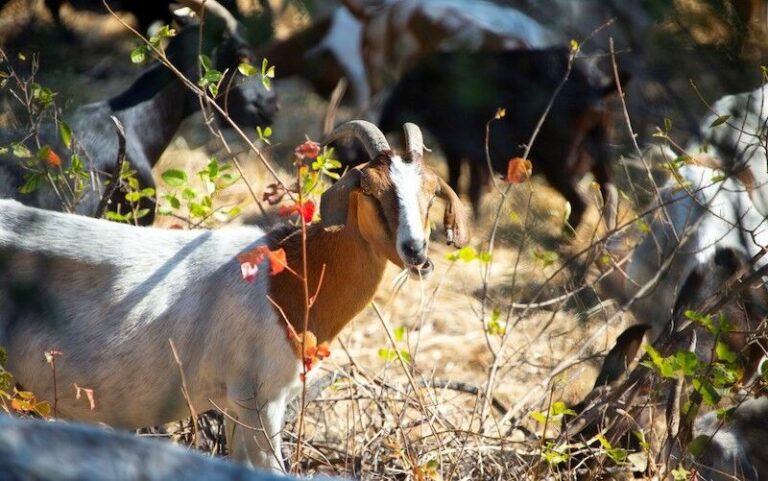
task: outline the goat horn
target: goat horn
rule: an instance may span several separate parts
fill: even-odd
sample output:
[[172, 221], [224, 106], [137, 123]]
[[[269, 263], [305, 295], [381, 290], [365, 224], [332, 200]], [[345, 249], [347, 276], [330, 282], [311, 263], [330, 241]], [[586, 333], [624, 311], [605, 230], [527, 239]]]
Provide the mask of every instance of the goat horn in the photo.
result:
[[228, 33], [236, 40], [241, 43], [247, 44], [241, 32], [241, 26], [237, 19], [232, 14], [229, 10], [215, 0], [177, 0], [179, 4], [188, 7], [200, 16], [204, 10], [220, 19], [225, 23], [225, 27]]
[[383, 133], [375, 125], [370, 122], [362, 120], [352, 120], [341, 125], [328, 135], [324, 142], [324, 146], [335, 140], [352, 136], [360, 141], [363, 145], [371, 160], [375, 159], [383, 152], [389, 152], [391, 149]]
[[422, 133], [420, 129], [416, 124], [410, 123], [405, 123], [403, 127], [405, 139], [406, 157], [405, 161], [420, 161], [423, 155], [423, 150], [424, 150]]

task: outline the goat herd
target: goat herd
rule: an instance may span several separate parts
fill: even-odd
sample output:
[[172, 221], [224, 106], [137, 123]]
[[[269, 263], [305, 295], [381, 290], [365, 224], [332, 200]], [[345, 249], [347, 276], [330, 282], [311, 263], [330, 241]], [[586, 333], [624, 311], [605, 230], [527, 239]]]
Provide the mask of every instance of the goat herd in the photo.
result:
[[[239, 20], [214, 0], [178, 2], [211, 18], [204, 30], [190, 24], [169, 40], [166, 58], [187, 78], [197, 78], [201, 51], [224, 76], [216, 102], [239, 127], [267, 127], [277, 115], [277, 97], [260, 76], [238, 76], [238, 65], [267, 58], [278, 76], [302, 76], [327, 95], [342, 77], [350, 84], [353, 107], [377, 120], [344, 122], [326, 135], [324, 144], [337, 143], [347, 170], [321, 197], [319, 222], [307, 226], [305, 237], [295, 225], [267, 231], [254, 227], [183, 231], [153, 228], [155, 203], [142, 199], [149, 212], [132, 226], [99, 219], [104, 201], [119, 212], [131, 209], [125, 192], [113, 186], [116, 160], [124, 155], [142, 187], [155, 187], [152, 170], [185, 118], [201, 109], [201, 99], [161, 63], [148, 68], [127, 90], [109, 99], [79, 107], [67, 118], [76, 142], [70, 145], [54, 125], [43, 125], [35, 135], [55, 151], [71, 150], [86, 160], [90, 187], [77, 205], [65, 205], [51, 184], [25, 190], [26, 166], [6, 148], [0, 158], [0, 342], [16, 382], [42, 399], [53, 399], [62, 418], [133, 429], [185, 418], [191, 406], [215, 406], [227, 412], [227, 441], [234, 459], [282, 473], [281, 435], [287, 405], [301, 388], [301, 358], [286, 335], [286, 324], [315, 333], [318, 343], [329, 342], [371, 302], [389, 261], [421, 280], [435, 268], [428, 256], [429, 212], [435, 197], [445, 202], [443, 221], [447, 243], [459, 248], [468, 244], [470, 215], [457, 194], [462, 161], [470, 166], [469, 196], [477, 219], [482, 191], [493, 174], [527, 150], [535, 169], [570, 202], [569, 224], [580, 224], [589, 204], [576, 185], [590, 171], [601, 188], [610, 255], [626, 254], [628, 265], [617, 265], [606, 281], [638, 323], [624, 333], [606, 359], [594, 389], [563, 426], [563, 437], [590, 439], [602, 428], [613, 443], [632, 442], [629, 432], [665, 424], [648, 440], [659, 454], [691, 466], [698, 479], [768, 479], [768, 406], [758, 387], [762, 381], [761, 362], [768, 346], [764, 324], [768, 309], [765, 289], [768, 203], [767, 89], [723, 97], [701, 123], [702, 138], [677, 152], [663, 151], [671, 175], [656, 192], [654, 206], [635, 222], [619, 225], [609, 146], [611, 120], [605, 103], [629, 80], [626, 74], [605, 75], [578, 57], [579, 47], [564, 47], [559, 37], [509, 5], [487, 1], [393, 0], [369, 7], [349, 0], [325, 19], [289, 38], [255, 48], [245, 41]], [[77, 425], [18, 420], [0, 417], [0, 478], [16, 479], [268, 479], [272, 476], [135, 438]], [[664, 356], [687, 350], [710, 366], [733, 352], [740, 360], [743, 389], [730, 397], [738, 401], [724, 417], [687, 408], [697, 401], [680, 399], [682, 375], [659, 379], [646, 363], [630, 369], [644, 335]], [[265, 265], [252, 284], [243, 283], [238, 256], [260, 246], [285, 250], [287, 266], [301, 266], [314, 297], [308, 309], [301, 279], [286, 271], [270, 276]], [[448, 182], [425, 165], [423, 136], [417, 124], [430, 134], [448, 162]], [[96, 407], [57, 393], [55, 384], [87, 386], [99, 394]], [[53, 348], [68, 353], [51, 383], [51, 372], [40, 356]], [[639, 223], [644, 236], [630, 253], [621, 235]], [[0, 132], [0, 147], [9, 147], [28, 133], [6, 129]], [[385, 135], [403, 132], [404, 150], [391, 149]], [[116, 117], [125, 129], [123, 147], [109, 117]], [[702, 435], [707, 442], [695, 455], [685, 450]], [[58, 22], [59, 2], [47, 2]], [[136, 10], [142, 28], [151, 23]], [[487, 125], [501, 106], [507, 111]]]

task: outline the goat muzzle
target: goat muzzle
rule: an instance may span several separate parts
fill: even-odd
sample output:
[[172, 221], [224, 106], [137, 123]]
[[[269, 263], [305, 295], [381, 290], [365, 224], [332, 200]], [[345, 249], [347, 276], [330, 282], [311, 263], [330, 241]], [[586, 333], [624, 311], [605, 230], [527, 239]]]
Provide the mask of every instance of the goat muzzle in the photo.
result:
[[411, 278], [416, 279], [423, 280], [427, 278], [432, 273], [434, 269], [434, 265], [431, 260], [427, 258], [424, 263], [420, 264], [421, 265], [407, 266]]

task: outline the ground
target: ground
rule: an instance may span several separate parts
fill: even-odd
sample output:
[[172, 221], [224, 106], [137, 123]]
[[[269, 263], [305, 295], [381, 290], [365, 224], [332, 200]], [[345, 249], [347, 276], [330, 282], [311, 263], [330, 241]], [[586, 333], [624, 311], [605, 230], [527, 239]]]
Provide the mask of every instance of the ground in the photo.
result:
[[[616, 303], [602, 298], [595, 282], [599, 270], [583, 256], [569, 263], [571, 257], [589, 246], [604, 233], [594, 204], [575, 234], [568, 234], [563, 222], [566, 202], [537, 176], [532, 181], [510, 187], [506, 199], [490, 188], [483, 201], [481, 218], [473, 221], [472, 247], [478, 252], [492, 251], [491, 262], [448, 260], [454, 249], [445, 246], [440, 232], [440, 206], [432, 213], [437, 228], [429, 248], [436, 270], [426, 281], [403, 280], [395, 266], [390, 266], [374, 300], [382, 316], [370, 306], [345, 328], [331, 347], [332, 356], [316, 371], [317, 376], [335, 371], [339, 377], [306, 412], [302, 471], [362, 476], [368, 479], [435, 479], [439, 476], [471, 478], [537, 475], [526, 461], [538, 458], [543, 427], [529, 413], [544, 410], [554, 401], [577, 402], [589, 391], [604, 354], [624, 327], [634, 322], [628, 314], [616, 313]], [[47, 14], [38, 7], [39, 21], [31, 28], [26, 28], [6, 47], [8, 53], [40, 51], [41, 70], [37, 81], [59, 93], [56, 101], [65, 113], [84, 103], [111, 95], [128, 85], [141, 69], [129, 62], [129, 52], [137, 42], [115, 19], [65, 8], [63, 19], [74, 31], [73, 39], [51, 31]], [[319, 141], [327, 103], [296, 79], [277, 82], [281, 108], [270, 147], [258, 141], [255, 132], [248, 133], [283, 178], [291, 178], [291, 149], [307, 137]], [[154, 171], [159, 186], [164, 186], [160, 174], [172, 167], [192, 174], [204, 166], [212, 154], [228, 158], [197, 115], [186, 122]], [[230, 187], [218, 202], [242, 205], [244, 213], [236, 222], [275, 222], [274, 207], [264, 220], [243, 183]], [[239, 160], [257, 195], [273, 181], [256, 156], [230, 134]], [[4, 127], [16, 121], [13, 99], [5, 97], [0, 121]], [[500, 410], [484, 407], [485, 396], [464, 392], [476, 386], [500, 403]], [[426, 159], [438, 172], [446, 172], [438, 149]], [[623, 222], [634, 217], [632, 203], [622, 199]], [[284, 439], [295, 450], [296, 423], [291, 423]], [[589, 177], [582, 182], [581, 190], [595, 198]], [[410, 363], [401, 363], [393, 353], [402, 350], [410, 357]], [[161, 216], [156, 224], [167, 228], [177, 220]], [[5, 10], [0, 29], [13, 30]], [[337, 118], [353, 117], [352, 111], [341, 109]], [[488, 244], [495, 226], [497, 230], [493, 245]], [[498, 209], [498, 226], [493, 224]], [[499, 178], [502, 190], [508, 186]]]

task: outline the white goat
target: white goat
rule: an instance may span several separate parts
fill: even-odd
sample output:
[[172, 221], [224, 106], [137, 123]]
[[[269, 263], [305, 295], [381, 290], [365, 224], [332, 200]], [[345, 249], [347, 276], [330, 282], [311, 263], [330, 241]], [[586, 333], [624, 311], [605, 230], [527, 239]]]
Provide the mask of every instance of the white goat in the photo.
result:
[[181, 478], [186, 481], [289, 481], [297, 478], [288, 478], [272, 473], [252, 471], [245, 466], [206, 456], [163, 441], [139, 437], [128, 433], [116, 432], [87, 425], [14, 418], [0, 414], [0, 480], [69, 481], [131, 481], [139, 479], [146, 481], [162, 481]]
[[[751, 197], [756, 208], [764, 216], [768, 216], [768, 145], [766, 141], [768, 134], [768, 85], [764, 85], [752, 91], [722, 97], [712, 105], [713, 112], [702, 121], [701, 126], [703, 135], [702, 144], [707, 146], [706, 151], [719, 162], [722, 169], [729, 173], [738, 174], [749, 172]], [[689, 152], [694, 153], [701, 147], [698, 143], [693, 143], [687, 147]], [[716, 126], [711, 126], [719, 117], [728, 115], [726, 123], [718, 122]]]
[[[729, 249], [741, 256], [750, 259], [768, 244], [768, 234], [764, 218], [753, 205], [745, 186], [735, 178], [724, 178], [721, 171], [697, 165], [687, 165], [678, 169], [678, 177], [673, 176], [661, 192], [659, 204], [661, 210], [650, 223], [650, 231], [636, 248], [632, 256], [625, 287], [627, 298], [637, 297], [629, 308], [637, 321], [651, 324], [655, 338], [671, 319], [675, 305], [680, 303], [679, 294], [687, 279], [696, 268], [715, 264], [717, 250]], [[768, 259], [762, 258], [756, 267], [764, 265]]]
[[[8, 348], [8, 368], [23, 387], [57, 403], [58, 413], [67, 418], [130, 428], [159, 424], [188, 415], [181, 389], [181, 378], [167, 341], [172, 338], [181, 358], [192, 405], [201, 410], [212, 408], [211, 401], [232, 411], [248, 429], [239, 428], [231, 445], [236, 458], [281, 470], [279, 434], [286, 405], [299, 385], [300, 362], [287, 336], [286, 322], [267, 299], [269, 294], [298, 332], [303, 330], [305, 303], [301, 281], [286, 271], [271, 278], [261, 273], [253, 284], [243, 282], [236, 256], [262, 245], [285, 248], [288, 264], [301, 273], [301, 237], [294, 228], [279, 229], [268, 234], [257, 228], [236, 228], [213, 231], [184, 231], [141, 228], [26, 207], [13, 201], [0, 200], [0, 345]], [[455, 193], [421, 162], [423, 146], [418, 126], [405, 124], [406, 152], [402, 157], [393, 153], [380, 131], [370, 123], [355, 120], [336, 129], [330, 139], [354, 134], [366, 147], [372, 161], [351, 170], [321, 197], [322, 223], [308, 227], [307, 257], [310, 292], [315, 292], [322, 276], [323, 282], [309, 315], [309, 328], [321, 342], [330, 340], [372, 300], [388, 260], [422, 278], [434, 267], [427, 256], [428, 210], [435, 196], [448, 200], [445, 219], [449, 242], [461, 247], [468, 239], [464, 208]], [[95, 390], [96, 409], [75, 400], [72, 389], [73, 383]], [[44, 352], [53, 349], [63, 352], [56, 365], [58, 393], [54, 393], [51, 369], [41, 361]]]

